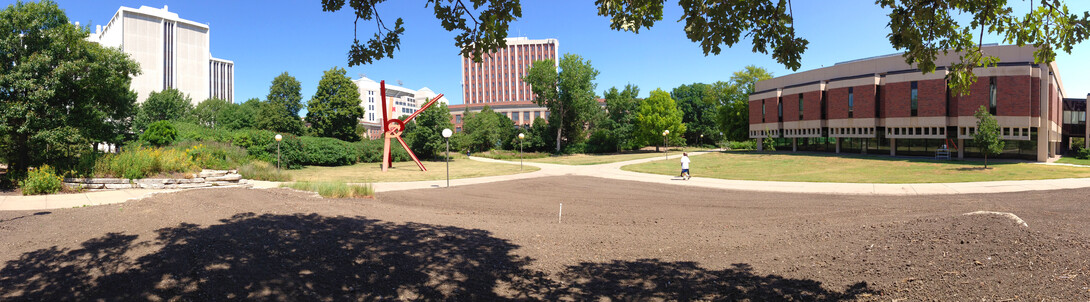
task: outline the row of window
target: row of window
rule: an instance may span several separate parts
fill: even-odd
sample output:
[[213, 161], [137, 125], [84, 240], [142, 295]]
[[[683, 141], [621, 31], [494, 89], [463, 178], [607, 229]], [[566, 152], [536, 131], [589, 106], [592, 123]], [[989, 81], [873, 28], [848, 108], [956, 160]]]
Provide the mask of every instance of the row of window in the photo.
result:
[[804, 129], [783, 129], [785, 136], [790, 136], [811, 135], [809, 136], [818, 135], [822, 134], [822, 128], [806, 128]]
[[[989, 77], [989, 111], [992, 115], [996, 115], [997, 109], [997, 88], [996, 77]], [[913, 80], [910, 84], [910, 116], [918, 116], [918, 82]], [[848, 118], [854, 118], [854, 87], [849, 87], [847, 100], [848, 104], [847, 112]], [[800, 93], [798, 96], [798, 112], [799, 120], [804, 120], [804, 95]], [[766, 119], [765, 101], [763, 99], [761, 104], [762, 112], [762, 124]], [[778, 105], [778, 117], [782, 122], [783, 112], [782, 100]], [[882, 116], [878, 113], [880, 112], [879, 102], [876, 102], [875, 111], [875, 116]], [[822, 109], [825, 110], [824, 93], [823, 91]], [[880, 99], [880, 95], [876, 93], [875, 100]], [[949, 108], [949, 95], [947, 100]]]
[[875, 127], [861, 127], [841, 128], [829, 128], [830, 136], [835, 136], [858, 135], [864, 135], [873, 136], [875, 133]]
[[[516, 112], [512, 111], [510, 112], [500, 112], [512, 120], [517, 123], [522, 123], [526, 124], [531, 123], [534, 119], [539, 118], [543, 118], [547, 119], [549, 116], [549, 111], [528, 111]], [[454, 124], [462, 124], [462, 114], [454, 114]]]
[[[1034, 133], [1031, 132], [1031, 128], [1003, 127], [1001, 129], [1001, 133], [1004, 139], [1030, 139]], [[976, 127], [959, 127], [959, 136], [965, 137], [966, 136], [971, 136], [975, 135], [977, 131]]]
[[779, 135], [779, 130], [754, 130], [749, 132], [751, 138], [752, 137], [769, 137], [767, 136], [778, 137]]
[[474, 63], [466, 59], [469, 64], [463, 75], [467, 86], [466, 93], [467, 103], [477, 103], [498, 98], [504, 101], [514, 101], [518, 99], [530, 99], [529, 87], [521, 82], [521, 77], [529, 67], [530, 62], [551, 58], [553, 44], [532, 44], [530, 45], [515, 45], [497, 52], [505, 54], [497, 57], [487, 55], [481, 63]]
[[886, 136], [935, 136], [939, 135], [946, 136], [946, 127], [886, 127]]

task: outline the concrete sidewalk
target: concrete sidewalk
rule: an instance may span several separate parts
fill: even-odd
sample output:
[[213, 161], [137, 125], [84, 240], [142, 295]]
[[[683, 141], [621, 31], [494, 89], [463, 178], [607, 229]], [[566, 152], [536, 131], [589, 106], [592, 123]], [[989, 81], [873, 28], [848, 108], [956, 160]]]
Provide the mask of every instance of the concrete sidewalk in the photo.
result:
[[176, 192], [181, 189], [123, 189], [119, 190], [100, 191], [81, 193], [23, 196], [0, 196], [0, 211], [21, 210], [34, 210], [68, 208], [94, 205], [98, 205], [120, 203], [132, 200], [145, 198], [156, 194]]

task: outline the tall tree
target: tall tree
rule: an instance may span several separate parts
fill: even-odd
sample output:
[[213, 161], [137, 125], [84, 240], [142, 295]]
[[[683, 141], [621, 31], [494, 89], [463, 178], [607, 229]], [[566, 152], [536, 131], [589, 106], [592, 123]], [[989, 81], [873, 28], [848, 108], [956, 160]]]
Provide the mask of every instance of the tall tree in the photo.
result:
[[358, 141], [359, 137], [354, 130], [365, 112], [360, 104], [359, 88], [347, 77], [344, 69], [336, 67], [325, 72], [312, 99], [307, 104], [308, 111], [306, 118], [311, 127], [318, 136], [337, 138], [346, 141]]
[[[1038, 47], [1035, 57], [1039, 64], [1055, 61], [1055, 50], [1061, 50], [1070, 53], [1073, 46], [1087, 39], [1090, 34], [1090, 12], [1083, 12], [1082, 17], [1070, 11], [1063, 0], [1042, 0], [1036, 8], [1030, 0], [1031, 11], [1022, 16], [1015, 15], [1006, 0], [876, 0], [875, 5], [889, 9], [889, 39], [892, 46], [903, 51], [907, 63], [915, 65], [924, 73], [934, 72], [936, 59], [940, 52], [953, 51], [960, 59], [947, 67], [947, 81], [953, 91], [966, 94], [975, 78], [972, 67], [995, 64], [999, 58], [983, 54], [980, 47], [984, 34], [994, 34], [1005, 38], [1003, 42]], [[791, 0], [680, 0], [685, 36], [700, 45], [706, 55], [719, 54], [723, 46], [732, 47], [744, 38], [751, 41], [753, 52], [767, 53], [790, 70], [801, 68], [801, 58], [808, 45], [808, 40], [796, 36]], [[435, 15], [445, 30], [460, 32], [455, 36], [456, 45], [462, 48], [462, 55], [480, 61], [481, 55], [504, 47], [509, 23], [521, 18], [520, 0], [473, 0], [470, 8], [460, 0], [425, 0], [425, 7], [434, 6]], [[366, 64], [391, 55], [399, 46], [404, 29], [402, 19], [397, 19], [394, 29], [389, 29], [379, 16], [378, 5], [386, 0], [369, 1], [351, 0], [356, 20], [375, 20], [378, 31], [366, 45], [361, 45], [357, 37], [349, 51], [349, 65]], [[665, 0], [596, 0], [598, 15], [610, 18], [610, 29], [637, 33], [662, 20]], [[322, 0], [323, 10], [334, 12], [343, 8], [346, 0]]]
[[413, 131], [404, 133], [411, 148], [416, 154], [429, 158], [439, 158], [445, 150], [445, 140], [442, 136], [443, 129], [453, 129], [452, 117], [448, 106], [444, 103], [429, 108], [420, 113], [411, 124], [416, 124], [412, 127]]
[[463, 132], [465, 137], [460, 143], [460, 149], [474, 150], [479, 151], [487, 151], [501, 146], [515, 135], [515, 129], [513, 121], [504, 114], [493, 111], [492, 107], [485, 105], [480, 112], [471, 113], [463, 118]]
[[193, 110], [193, 116], [197, 122], [199, 124], [206, 127], [219, 128], [224, 127], [222, 125], [225, 121], [225, 114], [229, 111], [238, 106], [225, 100], [217, 98], [209, 98], [199, 103]]
[[1000, 136], [1000, 128], [995, 118], [988, 110], [985, 106], [980, 106], [974, 115], [977, 119], [977, 127], [976, 131], [973, 135], [974, 144], [979, 147], [984, 156], [985, 162], [984, 168], [987, 169], [987, 160], [990, 155], [994, 156], [1000, 154], [1004, 147], [1005, 143]]
[[671, 98], [669, 94], [661, 89], [656, 89], [650, 93], [650, 97], [640, 102], [639, 111], [636, 115], [638, 136], [648, 144], [655, 144], [657, 150], [660, 145], [655, 143], [663, 140], [663, 135], [664, 130], [670, 130], [666, 139], [674, 145], [682, 142], [682, 138], [686, 131], [686, 125], [682, 123], [682, 113], [678, 108], [675, 101]]
[[28, 167], [43, 164], [52, 164], [58, 155], [68, 160], [90, 150], [91, 142], [120, 143], [128, 131], [135, 109], [136, 93], [130, 90], [131, 77], [140, 73], [139, 65], [123, 53], [86, 40], [90, 31], [72, 24], [54, 1], [44, 0], [39, 2], [17, 2], [0, 11], [0, 143], [0, 156], [8, 161], [9, 170], [16, 179], [25, 174]]
[[239, 129], [250, 128], [254, 127], [256, 116], [260, 110], [262, 103], [258, 98], [251, 98], [241, 104], [229, 104], [229, 106], [219, 113], [217, 121], [223, 128], [232, 130]]
[[192, 100], [189, 96], [176, 89], [169, 88], [162, 91], [156, 92], [151, 92], [146, 100], [139, 106], [139, 110], [134, 120], [133, 128], [138, 131], [142, 131], [150, 124], [157, 121], [164, 121], [183, 120], [188, 121], [192, 119], [192, 113], [193, 109]]
[[556, 66], [552, 60], [534, 61], [523, 81], [531, 85], [531, 89], [535, 96], [534, 103], [548, 109], [550, 113], [548, 117], [549, 126], [556, 131], [556, 152], [562, 152], [562, 142], [575, 143], [582, 141], [585, 137], [584, 132], [586, 123], [591, 117], [599, 112], [597, 97], [594, 92], [597, 85], [593, 83], [599, 72], [591, 66], [590, 60], [584, 61], [580, 56], [572, 54], [566, 54], [561, 58], [558, 72]]
[[619, 151], [639, 148], [641, 145], [635, 135], [636, 126], [635, 117], [639, 104], [637, 97], [639, 93], [639, 89], [636, 85], [627, 84], [620, 92], [615, 86], [604, 93], [604, 97], [606, 104], [607, 122], [602, 125], [610, 131], [611, 141], [616, 144], [615, 151]]
[[299, 117], [299, 111], [303, 108], [301, 90], [301, 83], [286, 72], [284, 72], [275, 78], [272, 82], [265, 104], [261, 106], [260, 111], [255, 121], [257, 128], [280, 132], [302, 135], [304, 131], [303, 124]]
[[684, 138], [687, 145], [692, 145], [701, 144], [702, 135], [708, 140], [715, 140], [719, 133], [716, 121], [719, 105], [714, 96], [711, 85], [700, 83], [695, 83], [690, 85], [682, 85], [673, 89], [670, 97], [674, 98], [683, 114], [682, 122], [686, 125], [687, 130]]
[[750, 65], [741, 70], [734, 72], [729, 82], [718, 82], [712, 85], [711, 90], [714, 98], [718, 100], [718, 110], [716, 119], [719, 131], [723, 133], [726, 139], [737, 141], [747, 140], [749, 127], [749, 95], [755, 92], [755, 83], [762, 80], [770, 79], [774, 76], [762, 67]]

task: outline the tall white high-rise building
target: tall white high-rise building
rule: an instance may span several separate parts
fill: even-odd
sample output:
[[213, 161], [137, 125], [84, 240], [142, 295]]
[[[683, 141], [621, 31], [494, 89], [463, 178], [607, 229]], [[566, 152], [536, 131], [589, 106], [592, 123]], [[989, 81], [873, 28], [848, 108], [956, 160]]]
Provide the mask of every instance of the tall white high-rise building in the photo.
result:
[[204, 24], [180, 18], [176, 13], [169, 12], [166, 5], [162, 9], [142, 6], [138, 9], [121, 6], [106, 26], [97, 26], [95, 32], [88, 39], [106, 46], [119, 48], [140, 64], [142, 73], [133, 78], [131, 86], [138, 94], [138, 102], [145, 101], [151, 92], [174, 88], [190, 96], [194, 104], [212, 97], [219, 98], [234, 102], [234, 62], [227, 60], [213, 58], [210, 53], [209, 27]]

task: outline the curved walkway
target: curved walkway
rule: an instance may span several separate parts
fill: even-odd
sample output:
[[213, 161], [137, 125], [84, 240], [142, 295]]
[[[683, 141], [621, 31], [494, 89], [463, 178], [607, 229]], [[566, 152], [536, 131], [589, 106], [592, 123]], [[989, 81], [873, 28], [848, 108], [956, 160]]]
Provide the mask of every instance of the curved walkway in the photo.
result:
[[[662, 156], [634, 160], [594, 165], [568, 165], [528, 162], [523, 164], [541, 168], [537, 171], [517, 174], [449, 180], [450, 187], [551, 176], [577, 175], [642, 182], [709, 188], [750, 191], [849, 195], [933, 195], [1018, 192], [1028, 191], [1085, 188], [1090, 187], [1090, 178], [1081, 178], [948, 183], [892, 184], [853, 183], [793, 182], [738, 180], [694, 177], [687, 181], [675, 176], [641, 173], [621, 170], [623, 166], [661, 160]], [[175, 192], [179, 190], [160, 190], [133, 189], [69, 194], [34, 196], [0, 196], [0, 210], [30, 210], [63, 208], [118, 203], [148, 197], [155, 194]], [[444, 187], [448, 185], [446, 180], [431, 181], [389, 182], [373, 184], [375, 192], [385, 192]], [[251, 181], [252, 188], [274, 188], [279, 186], [279, 182]], [[477, 161], [512, 164], [519, 163], [479, 157], [469, 157]], [[698, 156], [719, 150], [689, 152], [691, 156]], [[671, 159], [679, 159], [680, 153], [667, 157]]]

